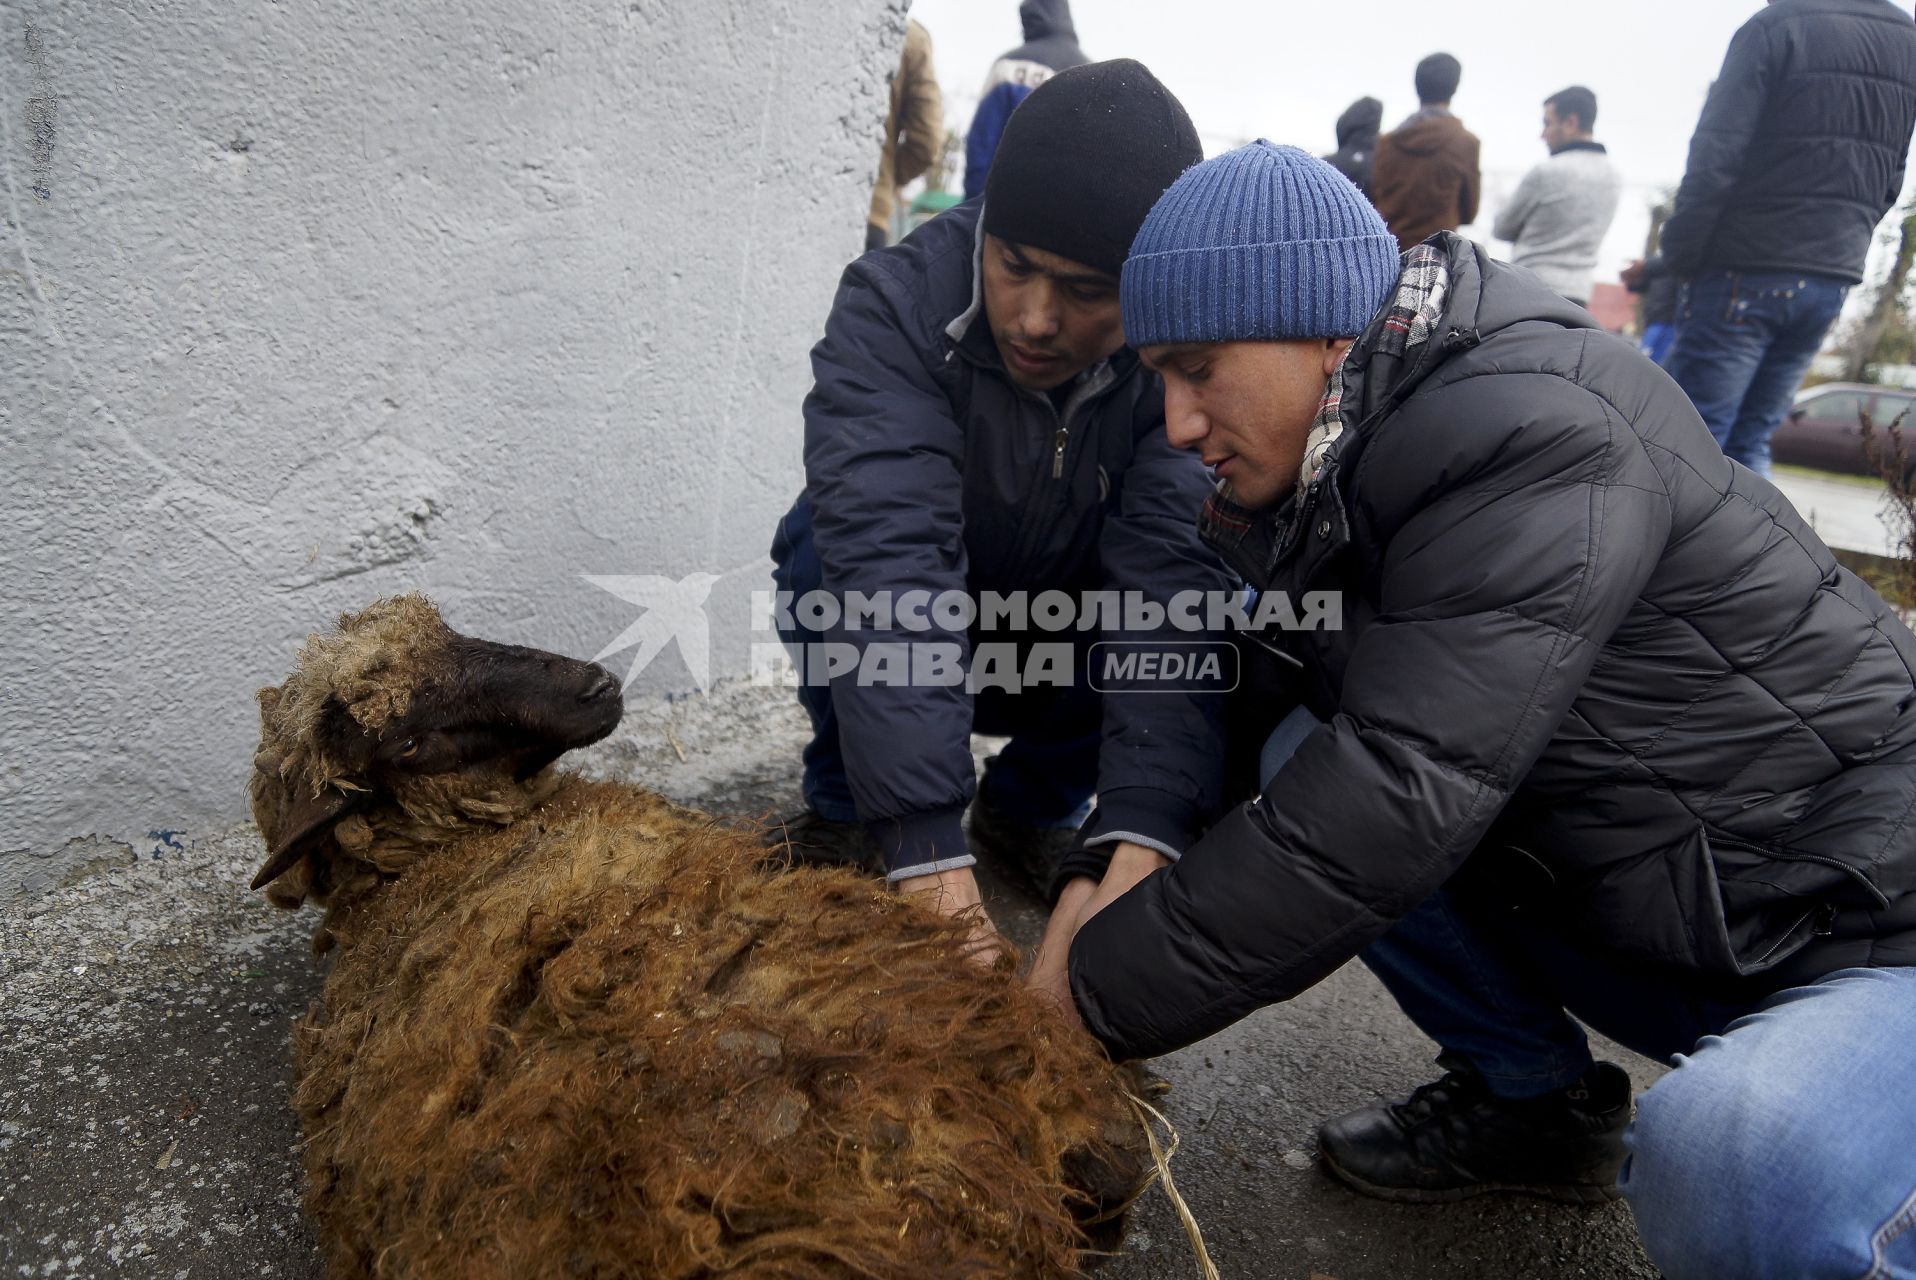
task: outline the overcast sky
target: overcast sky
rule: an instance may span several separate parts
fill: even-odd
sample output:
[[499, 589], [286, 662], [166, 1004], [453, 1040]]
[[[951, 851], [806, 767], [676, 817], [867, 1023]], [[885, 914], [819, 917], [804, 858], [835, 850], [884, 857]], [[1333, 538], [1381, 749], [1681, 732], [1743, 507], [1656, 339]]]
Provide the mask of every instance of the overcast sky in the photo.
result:
[[[1448, 4], [1379, 0], [1072, 0], [1081, 45], [1091, 58], [1133, 57], [1143, 62], [1184, 102], [1211, 154], [1261, 136], [1323, 154], [1335, 148], [1335, 118], [1355, 99], [1368, 94], [1384, 101], [1386, 129], [1416, 108], [1413, 68], [1429, 52], [1448, 51], [1463, 62], [1463, 79], [1452, 107], [1481, 139], [1486, 195], [1476, 234], [1485, 239], [1498, 201], [1545, 152], [1539, 137], [1542, 99], [1561, 88], [1583, 83], [1599, 98], [1596, 137], [1607, 145], [1626, 182], [1623, 203], [1598, 267], [1601, 280], [1641, 253], [1652, 199], [1679, 181], [1695, 121], [1735, 29], [1763, 6], [1762, 0], [1603, 0], [1599, 3], [1547, 5], [1531, 0], [1463, 0]], [[990, 63], [1022, 40], [1016, 0], [914, 0], [911, 15], [930, 30], [949, 123], [967, 123]]]

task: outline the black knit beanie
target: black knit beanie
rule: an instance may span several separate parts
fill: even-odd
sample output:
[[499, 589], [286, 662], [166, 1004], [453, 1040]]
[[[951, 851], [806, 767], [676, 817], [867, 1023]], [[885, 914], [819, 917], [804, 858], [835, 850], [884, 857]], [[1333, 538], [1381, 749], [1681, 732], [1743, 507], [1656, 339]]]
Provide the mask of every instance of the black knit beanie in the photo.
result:
[[1025, 98], [1011, 114], [993, 158], [986, 182], [983, 231], [1012, 242], [1050, 252], [1117, 277], [1144, 217], [1167, 188], [1186, 169], [1204, 159], [1193, 124], [1177, 99], [1138, 61], [1119, 59], [1078, 66], [1055, 74]]

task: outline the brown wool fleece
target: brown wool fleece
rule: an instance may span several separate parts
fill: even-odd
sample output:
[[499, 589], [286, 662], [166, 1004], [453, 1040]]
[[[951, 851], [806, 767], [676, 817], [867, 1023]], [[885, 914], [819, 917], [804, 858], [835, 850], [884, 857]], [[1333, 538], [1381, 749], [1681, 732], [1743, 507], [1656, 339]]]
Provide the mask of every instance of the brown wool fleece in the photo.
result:
[[[762, 1278], [1076, 1276], [1087, 1239], [1074, 1217], [1121, 1202], [1138, 1179], [1140, 1137], [1122, 1094], [1126, 1077], [1019, 981], [1010, 957], [988, 972], [963, 960], [967, 930], [846, 871], [768, 871], [753, 837], [630, 785], [546, 773], [515, 793], [482, 776], [469, 796], [444, 778], [431, 802], [372, 804], [338, 822], [332, 838], [285, 877], [328, 908], [323, 932], [339, 946], [319, 1004], [295, 1032], [295, 1106], [306, 1131], [307, 1208], [320, 1227], [330, 1277], [758, 1277]], [[263, 700], [267, 754], [286, 754], [272, 707]], [[363, 674], [379, 660], [343, 662], [335, 652], [324, 669]], [[381, 669], [420, 672], [397, 654]]]

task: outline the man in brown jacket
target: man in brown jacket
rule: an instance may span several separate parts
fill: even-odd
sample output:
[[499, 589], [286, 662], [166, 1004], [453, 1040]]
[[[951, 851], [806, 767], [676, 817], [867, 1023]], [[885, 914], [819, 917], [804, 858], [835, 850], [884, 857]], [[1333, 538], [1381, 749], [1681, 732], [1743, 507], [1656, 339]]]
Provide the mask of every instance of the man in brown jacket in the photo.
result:
[[867, 251], [890, 243], [893, 213], [899, 190], [928, 169], [942, 146], [944, 135], [941, 94], [932, 65], [931, 39], [927, 30], [915, 20], [908, 23], [902, 62], [892, 82], [890, 111], [887, 117], [879, 170], [868, 217]]
[[1461, 78], [1461, 63], [1449, 54], [1439, 53], [1426, 58], [1416, 67], [1415, 82], [1421, 106], [1394, 131], [1378, 139], [1372, 175], [1372, 200], [1404, 251], [1439, 231], [1452, 230], [1475, 219], [1480, 196], [1479, 141], [1448, 108]]

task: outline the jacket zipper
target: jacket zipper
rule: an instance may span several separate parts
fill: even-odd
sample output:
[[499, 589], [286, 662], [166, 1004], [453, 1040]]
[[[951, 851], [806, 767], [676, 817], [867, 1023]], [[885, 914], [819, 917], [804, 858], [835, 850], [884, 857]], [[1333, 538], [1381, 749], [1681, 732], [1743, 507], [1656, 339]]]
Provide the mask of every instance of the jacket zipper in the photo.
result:
[[[1056, 482], [1064, 478], [1064, 466], [1069, 445], [1073, 418], [1103, 396], [1117, 380], [1107, 365], [1096, 377], [1093, 383], [1080, 386], [1067, 401], [1062, 411], [1043, 393], [1019, 388], [1020, 393], [1043, 404], [1052, 413], [1055, 423], [1050, 478]], [[1022, 513], [1020, 536], [1012, 561], [1021, 572], [1044, 525], [1040, 517], [1053, 500], [1053, 495], [1040, 486], [1033, 492], [1032, 499]]]
[[1893, 903], [1862, 869], [1839, 859], [1822, 855], [1806, 853], [1729, 834], [1712, 834], [1706, 826], [1704, 833], [1709, 846], [1732, 849], [1779, 861], [1817, 864], [1842, 873], [1871, 896], [1880, 910], [1887, 910]]
[[[1061, 412], [1047, 395], [1016, 386], [1018, 393], [1042, 402], [1057, 421], [1054, 437], [1050, 478], [1055, 481], [1064, 479], [1064, 464], [1070, 440], [1070, 412]], [[1050, 497], [1040, 488], [1022, 512], [1018, 543], [1012, 558], [1014, 564], [1020, 568], [1029, 557], [1032, 543], [1036, 540], [1037, 517]], [[1110, 371], [1108, 360], [1097, 377], [1097, 386], [1080, 386], [1067, 401], [1066, 411], [1086, 409], [1094, 402], [1102, 398], [1119, 379]], [[953, 341], [944, 354], [947, 362], [960, 358], [979, 368], [991, 368]]]
[[[1041, 485], [1035, 487], [1021, 514], [1019, 534], [1011, 561], [1021, 575], [1031, 555], [1032, 547], [1044, 522], [1039, 517], [1050, 503], [1051, 494]], [[1056, 421], [1051, 476], [1053, 480], [1062, 479], [1064, 452], [1068, 444], [1069, 427], [1064, 417], [1046, 395], [1019, 388], [1020, 393], [1043, 402]]]
[[1116, 381], [1107, 364], [1088, 381], [1080, 385], [1068, 398], [1062, 410], [1052, 403], [1049, 396], [1042, 393], [1032, 393], [1037, 399], [1042, 399], [1051, 410], [1058, 424], [1055, 430], [1051, 474], [1053, 481], [1064, 477], [1064, 465], [1073, 420]]

